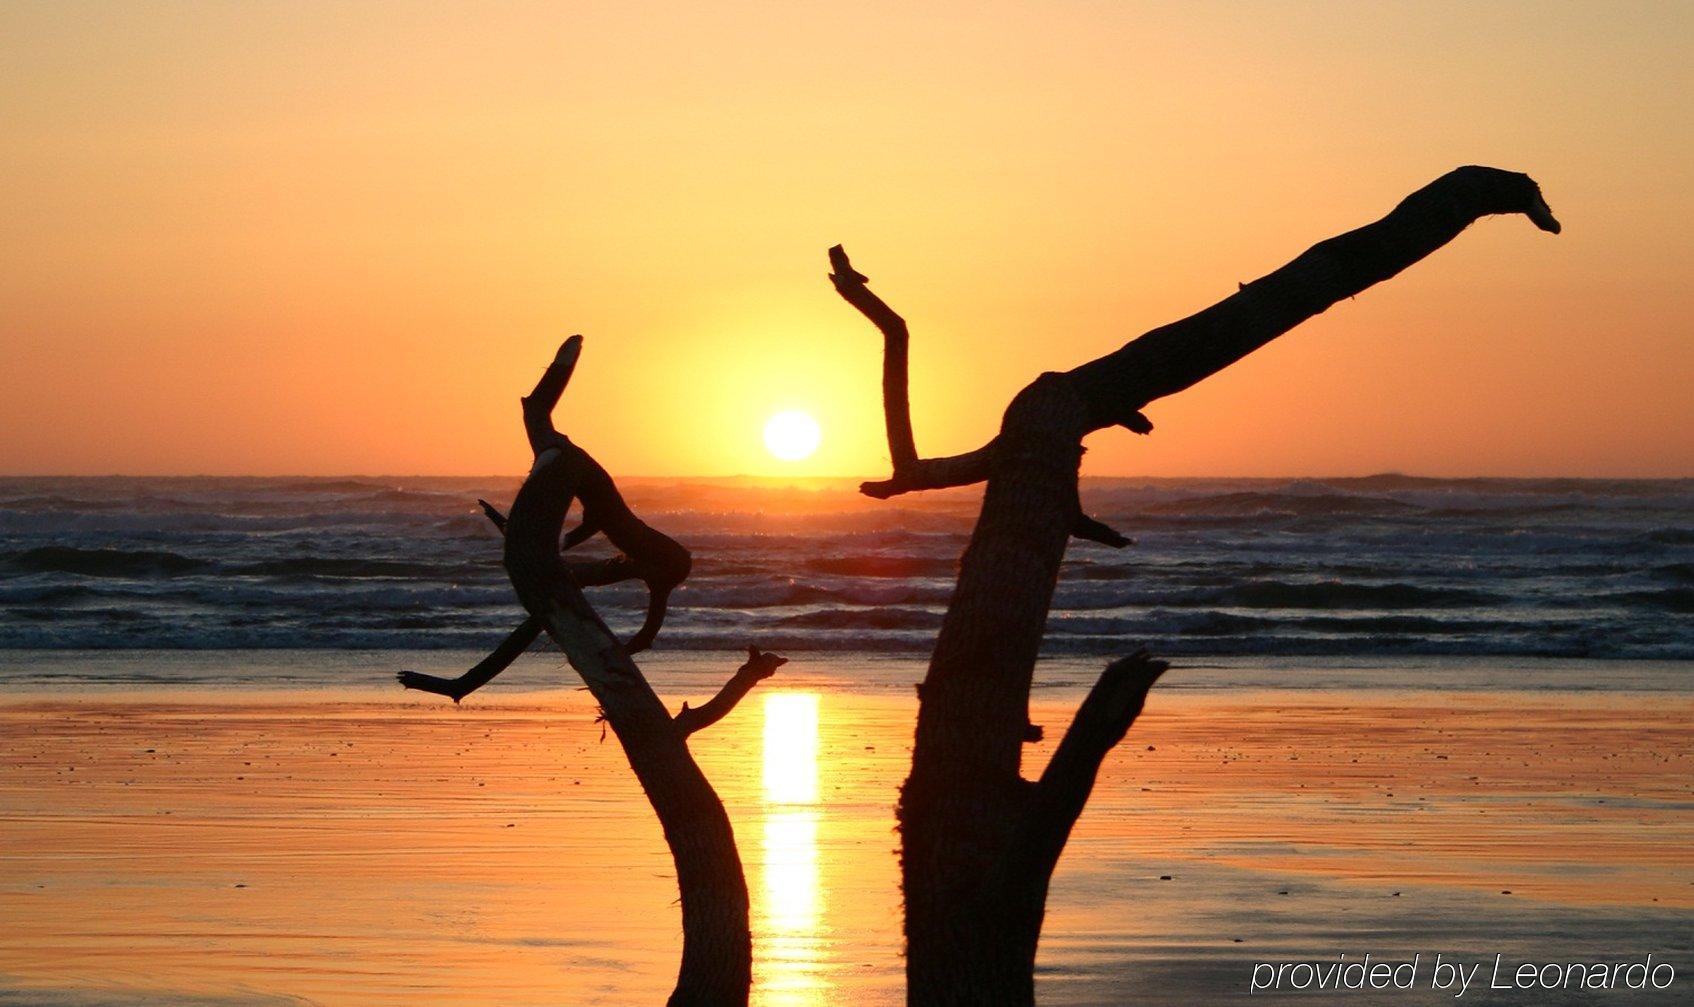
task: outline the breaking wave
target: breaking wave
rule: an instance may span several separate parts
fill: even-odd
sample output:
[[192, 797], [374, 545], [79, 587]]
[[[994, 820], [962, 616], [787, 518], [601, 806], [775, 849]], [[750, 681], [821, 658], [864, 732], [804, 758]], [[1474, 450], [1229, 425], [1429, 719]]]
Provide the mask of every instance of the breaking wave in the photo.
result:
[[[1074, 541], [1058, 579], [1045, 647], [1055, 654], [1114, 654], [1143, 641], [1175, 655], [1537, 655], [1694, 659], [1694, 481], [1438, 480], [1390, 475], [1330, 480], [1087, 480], [1081, 489], [1085, 510], [1140, 540], [1125, 551]], [[475, 499], [510, 500], [516, 479], [203, 479], [0, 479], [0, 648], [450, 648], [491, 646], [522, 617], [501, 566], [498, 536], [476, 508]], [[695, 551], [695, 575], [674, 595], [660, 648], [774, 648], [918, 655], [933, 643], [977, 508], [973, 492], [947, 492], [868, 502], [846, 482], [802, 489], [727, 482], [630, 481], [624, 488], [634, 508]], [[588, 592], [614, 629], [627, 633], [639, 624], [646, 598], [639, 584], [624, 584]], [[583, 555], [607, 556], [605, 543], [592, 542]]]

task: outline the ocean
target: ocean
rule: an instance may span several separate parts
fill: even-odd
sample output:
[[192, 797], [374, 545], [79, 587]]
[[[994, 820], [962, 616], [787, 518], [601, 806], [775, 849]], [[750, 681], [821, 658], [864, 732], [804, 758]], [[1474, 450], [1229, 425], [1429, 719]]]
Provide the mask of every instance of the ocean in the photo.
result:
[[[1388, 475], [1349, 479], [1089, 479], [1082, 485], [1085, 507], [1139, 543], [1122, 551], [1073, 540], [1050, 616], [1045, 649], [1055, 657], [1115, 656], [1141, 644], [1178, 657], [1539, 657], [1684, 661], [1694, 656], [1694, 481], [1432, 479]], [[53, 478], [0, 478], [0, 650], [475, 650], [490, 647], [522, 618], [500, 564], [500, 540], [475, 505], [479, 495], [505, 506], [517, 487], [517, 478]], [[751, 643], [788, 653], [827, 651], [908, 659], [928, 654], [980, 499], [976, 489], [916, 494], [886, 502], [863, 499], [849, 481], [628, 480], [621, 485], [635, 510], [694, 550], [694, 573], [673, 598], [659, 651], [731, 651]], [[614, 630], [627, 634], [640, 623], [644, 592], [626, 584], [590, 593]], [[605, 554], [598, 539], [582, 555]]]

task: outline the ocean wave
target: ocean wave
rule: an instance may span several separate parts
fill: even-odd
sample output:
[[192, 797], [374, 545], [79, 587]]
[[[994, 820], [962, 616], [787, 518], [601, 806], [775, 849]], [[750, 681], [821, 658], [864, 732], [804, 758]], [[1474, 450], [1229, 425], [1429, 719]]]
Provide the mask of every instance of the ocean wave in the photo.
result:
[[349, 479], [308, 479], [277, 484], [274, 488], [280, 491], [313, 494], [340, 494], [366, 492], [390, 488], [390, 484], [384, 482]]
[[435, 529], [441, 522], [440, 515], [396, 511], [346, 510], [302, 513], [290, 511], [261, 514], [230, 513], [225, 510], [185, 510], [158, 514], [123, 511], [104, 513], [72, 512], [29, 512], [0, 510], [0, 534], [65, 538], [90, 535], [247, 534], [349, 530], [416, 534]]
[[440, 506], [463, 507], [470, 503], [460, 492], [445, 492], [389, 487], [355, 498], [351, 502], [368, 502], [384, 504], [434, 505]]
[[1652, 591], [1622, 592], [1607, 596], [1610, 600], [1629, 605], [1677, 613], [1694, 613], [1694, 588], [1674, 588]]
[[[1694, 580], [1694, 483], [1372, 479], [1360, 480], [1084, 480], [1088, 510], [1140, 537], [1139, 547], [1119, 552], [1073, 542], [1056, 586], [1046, 645], [1056, 653], [1115, 652], [1144, 640], [1169, 653], [1256, 654], [1546, 654], [1694, 659], [1694, 623], [1687, 619]], [[508, 500], [516, 479], [1, 479], [0, 647], [357, 648], [491, 646], [522, 617], [501, 565], [499, 539], [474, 506], [476, 496]], [[928, 494], [891, 504], [867, 504], [846, 484], [817, 491], [634, 481], [627, 493], [633, 507], [694, 551], [694, 575], [674, 594], [660, 648], [762, 646], [920, 654], [932, 645], [977, 508], [975, 492]], [[609, 623], [626, 636], [640, 622], [647, 595], [637, 582], [588, 592]], [[582, 555], [604, 556], [611, 547], [597, 537]]]
[[1501, 596], [1471, 589], [1425, 586], [1402, 583], [1371, 584], [1339, 582], [1291, 583], [1265, 581], [1237, 584], [1214, 592], [1212, 601], [1252, 608], [1333, 609], [1346, 608], [1373, 608], [1382, 609], [1467, 607], [1500, 603]]
[[133, 508], [133, 501], [106, 499], [87, 499], [56, 495], [18, 497], [0, 500], [0, 510], [59, 513], [69, 511], [119, 511]]
[[1147, 577], [1116, 582], [1084, 578], [1068, 583], [1061, 579], [1055, 603], [1059, 608], [1092, 609], [1144, 606], [1237, 608], [1277, 610], [1325, 610], [1348, 609], [1398, 610], [1467, 608], [1507, 604], [1510, 596], [1469, 588], [1403, 583], [1362, 583], [1334, 580], [1311, 582], [1256, 581], [1243, 577], [1225, 577], [1207, 578], [1206, 586], [1184, 586], [1186, 578], [1168, 586], [1149, 586]]
[[1268, 514], [1305, 515], [1366, 515], [1401, 514], [1421, 510], [1416, 504], [1389, 497], [1326, 492], [1292, 493], [1286, 492], [1239, 491], [1212, 495], [1192, 497], [1151, 505], [1146, 512], [1156, 514], [1235, 516], [1250, 516]]
[[1663, 564], [1652, 568], [1652, 573], [1662, 578], [1673, 582], [1684, 583], [1694, 583], [1694, 562], [1680, 563]]
[[159, 550], [127, 550], [111, 548], [90, 549], [65, 546], [44, 546], [11, 555], [0, 561], [7, 569], [23, 573], [64, 573], [95, 577], [147, 577], [178, 576], [209, 568], [212, 564], [208, 561]]
[[673, 607], [704, 608], [756, 609], [830, 603], [864, 606], [927, 604], [943, 603], [952, 595], [952, 586], [884, 580], [831, 579], [827, 581], [799, 581], [789, 578], [750, 579], [740, 583], [715, 579], [686, 582], [672, 601]]
[[1661, 545], [1694, 545], [1694, 528], [1686, 528], [1677, 527], [1657, 529], [1648, 533], [1645, 538], [1648, 542]]
[[807, 558], [801, 561], [804, 569], [818, 573], [870, 578], [919, 578], [952, 577], [957, 571], [957, 560], [952, 558], [900, 555], [858, 555], [854, 556], [827, 556]]
[[773, 625], [782, 628], [901, 630], [939, 628], [943, 614], [938, 611], [904, 608], [867, 607], [863, 608], [829, 608], [776, 618]]
[[[228, 568], [230, 574], [246, 576], [353, 578], [449, 578], [462, 576], [468, 572], [463, 564], [446, 564], [393, 560], [319, 556], [282, 558], [235, 565]], [[489, 559], [485, 570], [478, 569], [477, 573], [493, 573], [503, 576], [498, 558]]]

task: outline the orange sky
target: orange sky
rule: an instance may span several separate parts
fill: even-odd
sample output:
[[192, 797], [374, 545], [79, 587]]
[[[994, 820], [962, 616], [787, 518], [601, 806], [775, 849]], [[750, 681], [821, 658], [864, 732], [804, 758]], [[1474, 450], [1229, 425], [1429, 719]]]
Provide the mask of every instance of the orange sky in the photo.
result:
[[[588, 339], [560, 424], [615, 472], [634, 474], [880, 474], [887, 466], [878, 399], [879, 337], [829, 288], [824, 250], [838, 240], [912, 326], [914, 426], [925, 454], [973, 448], [992, 432], [1008, 396], [1040, 370], [1069, 367], [1213, 301], [1328, 235], [1368, 221], [1450, 166], [1480, 162], [1534, 173], [1567, 230], [1553, 239], [1521, 220], [1489, 220], [1404, 276], [1332, 311], [1200, 387], [1151, 406], [1152, 438], [1107, 431], [1090, 439], [1091, 474], [1461, 474], [1694, 475], [1694, 232], [1694, 7], [1676, 4], [767, 4], [566, 5], [10, 4], [0, 8], [5, 136], [0, 162], [0, 473], [493, 473], [527, 465], [515, 403], [567, 333]], [[817, 416], [825, 441], [808, 462], [777, 462], [759, 438], [766, 416], [793, 407]]]

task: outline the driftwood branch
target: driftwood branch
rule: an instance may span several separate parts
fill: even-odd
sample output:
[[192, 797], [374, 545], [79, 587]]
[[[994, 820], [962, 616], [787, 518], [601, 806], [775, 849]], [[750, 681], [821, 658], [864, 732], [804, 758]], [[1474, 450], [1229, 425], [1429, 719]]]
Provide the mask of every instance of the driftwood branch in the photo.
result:
[[661, 824], [676, 866], [683, 916], [683, 957], [670, 1004], [746, 1004], [751, 974], [748, 889], [730, 823], [721, 802], [688, 751], [685, 732], [669, 714], [630, 657], [585, 598], [558, 551], [566, 511], [587, 484], [610, 479], [593, 459], [553, 428], [550, 416], [580, 351], [580, 339], [572, 337], [524, 405], [525, 428], [536, 451], [535, 465], [519, 490], [506, 523], [504, 563], [521, 603], [561, 648], [590, 691], [620, 743]]
[[913, 1004], [987, 1003], [1025, 1005], [1033, 1001], [1033, 966], [1049, 874], [1085, 801], [1104, 754], [1122, 737], [1161, 666], [1143, 654], [1112, 666], [1084, 704], [1043, 779], [1032, 785], [1020, 776], [1032, 676], [1066, 545], [1081, 524], [1097, 536], [1108, 534], [1081, 519], [1076, 487], [1084, 435], [1116, 424], [1144, 434], [1151, 426], [1140, 410], [1150, 401], [1190, 387], [1335, 303], [1394, 275], [1443, 246], [1481, 216], [1521, 212], [1543, 231], [1558, 233], [1559, 225], [1528, 175], [1470, 166], [1450, 172], [1409, 196], [1380, 221], [1317, 244], [1285, 266], [1193, 316], [1149, 332], [1121, 348], [1068, 372], [1041, 374], [1013, 399], [991, 444], [926, 472], [920, 459], [914, 471], [865, 488], [874, 496], [987, 480], [980, 513], [922, 687], [911, 769], [898, 805], [906, 918], [908, 1001]]
[[448, 679], [412, 671], [399, 671], [397, 678], [401, 685], [408, 689], [419, 690], [449, 697], [456, 705], [467, 695], [486, 684], [508, 667], [538, 639], [544, 629], [540, 620], [531, 617], [526, 619], [501, 642], [489, 655], [458, 678]]
[[893, 470], [896, 474], [913, 472], [919, 460], [915, 445], [909, 406], [908, 373], [908, 351], [909, 337], [906, 321], [867, 287], [868, 278], [853, 269], [842, 246], [836, 244], [828, 252], [832, 269], [830, 280], [841, 297], [867, 317], [882, 332], [884, 339], [883, 392], [887, 433]]
[[677, 726], [685, 735], [690, 735], [714, 724], [726, 716], [757, 683], [771, 677], [779, 666], [787, 663], [787, 659], [771, 653], [762, 652], [756, 647], [749, 647], [748, 661], [738, 669], [717, 695], [699, 707], [691, 708], [685, 703], [674, 719]]
[[965, 454], [918, 460], [912, 463], [904, 470], [897, 470], [889, 479], [862, 482], [860, 492], [873, 498], [884, 499], [910, 492], [969, 485], [985, 479], [995, 446], [992, 442]]
[[1090, 430], [1117, 424], [1149, 402], [1187, 388], [1235, 362], [1314, 315], [1397, 274], [1447, 244], [1478, 219], [1497, 214], [1524, 214], [1541, 230], [1557, 235], [1562, 229], [1542, 197], [1539, 186], [1526, 174], [1470, 165], [1453, 170], [1411, 194], [1380, 220], [1317, 244], [1275, 272], [1240, 287], [1235, 294], [1194, 315], [1152, 331], [1108, 355], [1070, 372], [1091, 402]]
[[[456, 705], [466, 696], [485, 685], [505, 670], [533, 645], [544, 630], [540, 621], [531, 617], [526, 619], [498, 646], [485, 658], [462, 675], [451, 679], [408, 670], [399, 672], [396, 677], [403, 687], [450, 697]], [[622, 555], [606, 559], [585, 561], [566, 561], [566, 571], [579, 587], [603, 586], [644, 577], [645, 571], [639, 564]], [[478, 504], [491, 523], [504, 535], [507, 523], [506, 515], [488, 501], [479, 499]]]
[[[1562, 229], [1528, 175], [1472, 165], [1454, 170], [1407, 197], [1383, 219], [1317, 244], [1281, 268], [1240, 288], [1235, 294], [1192, 316], [1151, 331], [1114, 352], [1066, 372], [1091, 403], [1082, 433], [1118, 425], [1145, 434], [1153, 425], [1139, 410], [1151, 401], [1188, 388], [1329, 307], [1395, 275], [1439, 248], [1483, 216], [1521, 212], [1543, 231], [1556, 234]], [[975, 451], [943, 459], [919, 460], [903, 471], [897, 461], [892, 479], [862, 485], [865, 494], [882, 499], [908, 492], [971, 484], [989, 477], [995, 441]], [[857, 291], [842, 296], [876, 322]], [[903, 368], [906, 356], [903, 322], [898, 356]], [[838, 290], [855, 288], [851, 278], [845, 283], [832, 276]], [[889, 385], [885, 360], [885, 401]]]
[[[639, 578], [648, 588], [649, 600], [646, 619], [625, 647], [632, 655], [650, 647], [660, 632], [671, 594], [691, 572], [692, 556], [681, 544], [646, 524], [630, 509], [609, 474], [585, 452], [581, 452], [553, 427], [551, 416], [580, 355], [582, 338], [574, 335], [564, 343], [530, 395], [522, 399], [523, 420], [530, 443], [539, 460], [546, 449], [573, 452], [578, 473], [572, 491], [582, 504], [582, 523], [563, 538], [566, 550], [599, 533], [623, 553], [613, 560], [571, 565], [574, 578], [579, 586], [596, 586]], [[504, 532], [506, 519], [486, 500], [478, 500], [486, 516]]]
[[1016, 838], [1007, 851], [1003, 880], [1014, 887], [1039, 875], [1043, 889], [1089, 797], [1103, 760], [1121, 742], [1142, 710], [1149, 691], [1169, 665], [1143, 651], [1109, 664], [1083, 701], [1035, 787]]
[[[563, 438], [553, 425], [551, 416], [558, 403], [579, 359], [583, 342], [582, 335], [571, 335], [561, 346], [530, 394], [521, 399], [523, 422], [530, 445], [538, 460], [545, 450], [556, 445]], [[485, 502], [480, 501], [486, 510], [491, 510]]]
[[[863, 482], [859, 490], [869, 496], [885, 499], [904, 492], [974, 483], [986, 477], [986, 468], [992, 456], [993, 444], [965, 455], [930, 459], [920, 459], [915, 446], [909, 403], [909, 331], [905, 320], [868, 287], [868, 278], [854, 269], [842, 245], [831, 246], [828, 255], [832, 270], [829, 278], [840, 296], [874, 324], [884, 336], [882, 387], [886, 428], [893, 473], [889, 480]], [[1074, 536], [1117, 548], [1131, 544], [1131, 540], [1081, 512], [1079, 505]], [[1142, 433], [1152, 428], [1141, 416]]]
[[507, 518], [500, 510], [486, 500], [479, 498], [477, 502], [480, 508], [488, 519], [503, 536], [507, 523]]
[[[629, 580], [642, 579], [646, 572], [641, 565], [627, 556], [621, 555], [601, 560], [566, 560], [566, 567], [575, 582], [582, 587], [604, 586]], [[478, 504], [490, 521], [504, 534], [507, 521], [505, 515], [496, 507], [485, 500], [479, 499]], [[567, 549], [570, 544], [568, 534], [565, 541]]]
[[1073, 524], [1071, 533], [1073, 537], [1106, 545], [1113, 548], [1121, 548], [1134, 544], [1134, 540], [1122, 534], [1088, 515], [1079, 513]]
[[[729, 713], [757, 683], [772, 676], [789, 659], [749, 646], [749, 659], [731, 678], [714, 698], [697, 708], [689, 708], [685, 702], [675, 721], [685, 734], [692, 734], [715, 723]], [[508, 645], [527, 632], [529, 638], [500, 665], [491, 671], [487, 670], [506, 649], [506, 645], [458, 680], [446, 680], [404, 671], [400, 680], [409, 688], [420, 688], [454, 696], [455, 702], [465, 694], [484, 684], [520, 654], [541, 632], [541, 624], [531, 617], [508, 639]], [[567, 561], [566, 569], [579, 587], [600, 586], [640, 577], [639, 567], [625, 556], [595, 561]], [[477, 504], [502, 534], [507, 526], [507, 517], [488, 501], [479, 499]], [[456, 694], [434, 687], [435, 683], [450, 683], [456, 687], [469, 686]], [[420, 680], [428, 680], [427, 684], [417, 684]]]
[[885, 419], [893, 474], [889, 480], [862, 482], [860, 489], [863, 494], [881, 499], [912, 491], [966, 485], [984, 479], [993, 444], [963, 455], [926, 459], [919, 457], [915, 445], [909, 402], [909, 332], [905, 320], [868, 288], [868, 277], [854, 270], [841, 244], [831, 247], [828, 254], [832, 270], [828, 276], [839, 295], [875, 325], [884, 336], [883, 373], [882, 381]]

